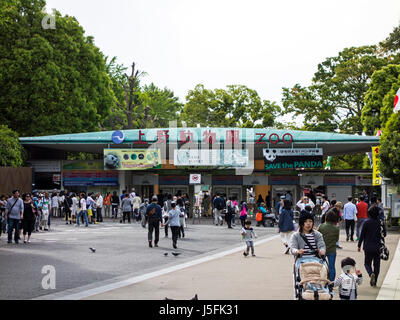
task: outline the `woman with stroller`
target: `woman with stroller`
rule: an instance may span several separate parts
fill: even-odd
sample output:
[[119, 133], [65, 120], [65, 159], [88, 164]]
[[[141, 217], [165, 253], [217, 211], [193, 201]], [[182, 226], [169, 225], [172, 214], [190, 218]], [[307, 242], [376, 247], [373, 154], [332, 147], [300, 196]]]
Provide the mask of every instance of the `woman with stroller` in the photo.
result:
[[321, 257], [325, 255], [326, 250], [326, 246], [321, 233], [313, 229], [314, 225], [314, 216], [308, 213], [304, 213], [300, 215], [299, 222], [299, 231], [293, 234], [291, 238], [290, 248], [293, 255], [301, 257], [308, 257], [317, 256]]
[[279, 216], [278, 228], [280, 234], [281, 240], [283, 243], [285, 247], [285, 254], [289, 254], [290, 249], [289, 245], [292, 234], [294, 230], [293, 218], [293, 211], [291, 207], [291, 201], [285, 199], [284, 201], [284, 205], [282, 211], [282, 212]]

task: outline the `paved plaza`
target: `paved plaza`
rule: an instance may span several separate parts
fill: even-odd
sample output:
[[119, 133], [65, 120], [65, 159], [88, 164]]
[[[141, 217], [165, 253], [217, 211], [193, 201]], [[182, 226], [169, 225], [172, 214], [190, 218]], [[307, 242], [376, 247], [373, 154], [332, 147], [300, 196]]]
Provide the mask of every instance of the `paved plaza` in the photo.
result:
[[[158, 248], [147, 248], [147, 229], [142, 228], [140, 224], [123, 224], [109, 220], [101, 224], [77, 228], [57, 219], [53, 224], [53, 231], [34, 233], [30, 244], [7, 244], [4, 235], [0, 238], [0, 278], [2, 285], [0, 289], [0, 299], [152, 299], [159, 300], [167, 297], [175, 299], [189, 299], [197, 293], [200, 299], [222, 300], [229, 299], [253, 299], [258, 300], [293, 299], [293, 285], [292, 278], [293, 256], [283, 254], [283, 248], [276, 227], [255, 227], [258, 237], [255, 248], [256, 256], [244, 258], [242, 254], [244, 244], [241, 240], [238, 224], [234, 229], [214, 226], [210, 220], [203, 221], [202, 224], [188, 225], [185, 238], [178, 240], [178, 250], [171, 249], [171, 232], [168, 239], [164, 238], [164, 230], [160, 229], [160, 242]], [[359, 299], [374, 300], [386, 293], [386, 299], [396, 297], [396, 285], [400, 268], [390, 264], [399, 263], [400, 253], [395, 254], [400, 238], [398, 231], [389, 233], [386, 241], [391, 254], [390, 260], [381, 264], [381, 274], [376, 288], [369, 287], [369, 280], [363, 265], [363, 252], [357, 253], [356, 242], [345, 242], [342, 230], [341, 237], [342, 250], [338, 250], [338, 257], [336, 261], [336, 271], [340, 273], [340, 260], [349, 255], [356, 260], [358, 267], [366, 277], [359, 290]], [[42, 268], [46, 265], [54, 266], [56, 273], [56, 289], [42, 289]], [[395, 281], [389, 281], [386, 291], [380, 289], [385, 280], [386, 275]], [[171, 252], [181, 252], [179, 256], [173, 256]], [[96, 248], [96, 253], [91, 252], [90, 247]]]

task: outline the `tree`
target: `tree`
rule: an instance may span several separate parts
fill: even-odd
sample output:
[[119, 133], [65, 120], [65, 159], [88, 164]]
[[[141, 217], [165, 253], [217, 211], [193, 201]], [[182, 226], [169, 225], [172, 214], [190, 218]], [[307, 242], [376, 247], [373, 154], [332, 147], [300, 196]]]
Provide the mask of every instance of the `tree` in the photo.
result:
[[23, 147], [20, 144], [18, 138], [18, 134], [4, 125], [0, 125], [0, 166], [6, 166], [17, 167], [22, 166], [24, 161], [25, 155]]
[[395, 94], [400, 87], [400, 65], [395, 65], [391, 64], [379, 70], [375, 71], [371, 78], [371, 82], [365, 96], [365, 105], [362, 111], [361, 121], [366, 134], [370, 135], [374, 135], [378, 129], [384, 128], [389, 118], [393, 112], [393, 106]]
[[380, 149], [379, 154], [381, 162], [380, 163], [380, 170], [383, 176], [392, 179], [393, 183], [400, 185], [400, 121], [400, 112], [392, 114], [387, 122], [382, 134], [380, 141]]
[[147, 74], [136, 69], [136, 64], [132, 63], [132, 70], [130, 75], [125, 74], [126, 68], [116, 63], [115, 57], [107, 63], [107, 69], [113, 84], [113, 89], [115, 98], [112, 108], [112, 112], [107, 118], [104, 123], [106, 127], [113, 130], [118, 129], [130, 129], [156, 127], [167, 127], [170, 120], [175, 120], [181, 110], [182, 105], [172, 91], [166, 88], [160, 89], [152, 83], [149, 85], [141, 86], [141, 78]]
[[18, 132], [20, 136], [28, 136], [93, 131], [99, 130], [103, 118], [109, 114], [113, 98], [113, 92], [111, 86], [111, 81], [106, 71], [105, 58], [98, 48], [94, 44], [93, 37], [84, 37], [84, 31], [75, 18], [61, 15], [57, 10], [53, 12], [56, 23], [56, 29], [43, 29], [42, 21], [46, 14], [43, 10], [45, 6], [45, 0], [3, 0], [1, 9], [0, 38], [0, 110], [0, 122]]
[[275, 119], [280, 111], [280, 107], [274, 102], [267, 100], [261, 100], [257, 92], [243, 85], [228, 85], [226, 89], [218, 89], [212, 90], [206, 89], [200, 84], [188, 92], [184, 109], [181, 115], [181, 120], [186, 121], [188, 126], [195, 126], [199, 124], [203, 126], [244, 127], [250, 128], [257, 127], [266, 127], [275, 125]]
[[380, 57], [376, 46], [364, 46], [347, 48], [342, 51], [335, 57], [330, 57], [318, 65], [318, 69], [314, 76], [311, 86], [304, 88], [297, 84], [291, 89], [283, 88], [283, 99], [284, 113], [294, 113], [295, 116], [303, 115], [305, 118], [305, 126], [307, 130], [326, 131], [336, 131], [344, 133], [362, 133], [363, 127], [359, 121], [364, 103], [365, 94], [368, 88], [368, 84], [374, 71], [379, 69], [387, 63], [386, 58]]

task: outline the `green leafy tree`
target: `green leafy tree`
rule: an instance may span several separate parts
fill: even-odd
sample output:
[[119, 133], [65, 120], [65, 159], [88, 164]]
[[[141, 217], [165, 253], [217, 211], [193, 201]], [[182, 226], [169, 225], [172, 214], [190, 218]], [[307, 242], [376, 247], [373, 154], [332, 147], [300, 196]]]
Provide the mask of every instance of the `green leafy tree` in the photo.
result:
[[363, 125], [365, 133], [369, 135], [374, 135], [377, 129], [382, 129], [386, 124], [386, 123], [393, 112], [393, 106], [395, 94], [400, 87], [400, 65], [395, 65], [391, 64], [379, 70], [375, 71], [372, 77], [371, 82], [365, 96], [365, 105], [362, 111], [361, 121]]
[[376, 46], [364, 46], [347, 48], [342, 51], [335, 57], [330, 57], [318, 65], [318, 69], [314, 76], [311, 86], [307, 87], [302, 87], [297, 84], [291, 89], [283, 88], [283, 99], [284, 113], [294, 113], [295, 116], [304, 116], [304, 122], [307, 130], [326, 131], [336, 131], [344, 133], [356, 133], [361, 134], [363, 130], [363, 126], [359, 121], [364, 104], [364, 99], [368, 86], [369, 82], [374, 71], [379, 69], [387, 63], [386, 58], [380, 57]]
[[56, 29], [47, 29], [42, 27], [42, 20], [48, 14], [44, 12], [45, 0], [1, 0], [0, 47], [0, 122], [18, 132], [20, 136], [30, 136], [92, 131], [99, 130], [102, 123], [102, 119], [108, 116], [113, 99], [113, 92], [111, 86], [111, 81], [106, 70], [105, 57], [95, 45], [92, 37], [85, 37], [83, 29], [74, 17], [63, 16], [57, 11], [52, 12], [56, 22]]
[[204, 88], [204, 85], [200, 84], [193, 89], [189, 91], [187, 96], [185, 105], [180, 119], [186, 121], [188, 126], [195, 126], [199, 124], [203, 126], [246, 127], [248, 128], [259, 127], [265, 127], [274, 126], [276, 118], [280, 111], [280, 107], [274, 102], [267, 100], [262, 100], [256, 91], [249, 88], [243, 85], [228, 85], [226, 89], [218, 89], [212, 90]]
[[20, 144], [18, 138], [18, 134], [4, 125], [0, 125], [0, 166], [5, 166], [18, 167], [23, 165], [26, 155], [23, 148]]

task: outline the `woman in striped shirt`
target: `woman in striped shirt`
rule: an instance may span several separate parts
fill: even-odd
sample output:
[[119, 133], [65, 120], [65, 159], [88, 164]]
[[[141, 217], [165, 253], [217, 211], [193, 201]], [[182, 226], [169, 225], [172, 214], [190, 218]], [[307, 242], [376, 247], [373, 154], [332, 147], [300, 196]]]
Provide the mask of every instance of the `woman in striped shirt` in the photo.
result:
[[[324, 256], [326, 251], [326, 246], [321, 233], [313, 229], [314, 223], [314, 219], [312, 214], [308, 213], [302, 213], [299, 218], [299, 231], [293, 234], [291, 238], [291, 253], [296, 256], [306, 257], [309, 256]], [[309, 242], [310, 246], [306, 243]], [[307, 239], [307, 241], [304, 240]]]

